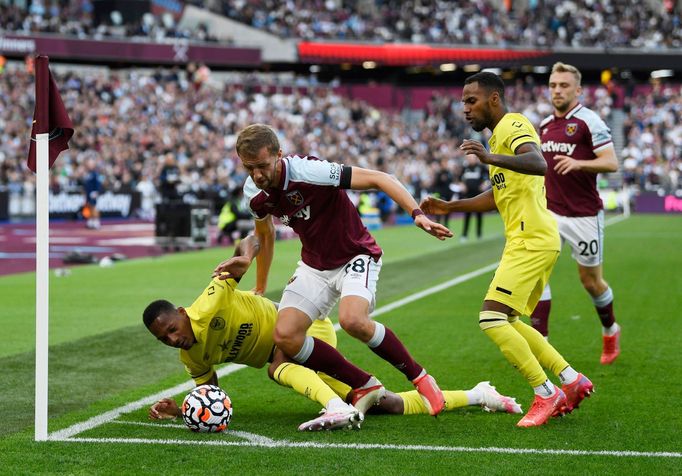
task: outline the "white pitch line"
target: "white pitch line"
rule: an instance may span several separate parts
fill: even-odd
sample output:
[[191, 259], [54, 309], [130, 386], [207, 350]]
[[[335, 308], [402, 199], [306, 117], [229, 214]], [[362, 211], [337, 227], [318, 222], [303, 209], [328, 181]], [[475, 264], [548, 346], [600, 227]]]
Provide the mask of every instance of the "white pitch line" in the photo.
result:
[[[48, 439], [62, 440], [109, 422], [117, 418], [123, 414], [138, 410], [143, 407], [148, 406], [169, 395], [173, 395], [190, 390], [196, 386], [191, 379], [183, 383], [154, 394], [91, 418], [85, 421], [55, 432], [48, 435]], [[219, 377], [227, 375], [237, 371], [245, 367], [244, 365], [236, 364], [231, 364], [221, 368], [217, 372]]]
[[471, 272], [457, 277], [440, 284], [416, 293], [408, 296], [404, 298], [381, 307], [372, 313], [370, 317], [375, 317], [423, 298], [467, 281], [496, 269], [499, 263], [498, 261]]
[[[234, 436], [258, 445], [273, 445], [277, 442], [270, 438], [264, 437], [264, 436], [248, 432], [236, 430], [227, 430], [220, 435]], [[118, 420], [114, 420], [109, 423], [136, 426], [141, 426], [161, 428], [166, 428], [187, 429], [186, 425], [182, 424], [145, 422]]]
[[142, 438], [85, 438], [77, 437], [55, 440], [68, 442], [109, 443], [180, 445], [229, 446], [279, 448], [345, 449], [364, 450], [378, 450], [421, 451], [440, 452], [473, 453], [519, 454], [559, 455], [572, 456], [640, 457], [655, 458], [682, 458], [682, 452], [650, 452], [607, 450], [573, 450], [522, 448], [445, 446], [373, 444], [354, 443], [356, 444], [307, 442], [277, 441], [272, 440], [268, 443], [215, 440], [150, 439]]
[[[185, 424], [165, 423], [144, 422], [136, 421], [118, 420], [114, 420], [109, 423], [116, 424], [124, 425], [141, 426], [161, 428], [172, 428], [183, 429], [187, 428]], [[175, 419], [170, 420], [175, 422]]]
[[257, 446], [264, 446], [268, 447], [275, 446], [279, 443], [277, 441], [267, 437], [253, 433], [235, 430], [229, 430], [228, 429], [229, 433], [249, 441], [252, 445]]

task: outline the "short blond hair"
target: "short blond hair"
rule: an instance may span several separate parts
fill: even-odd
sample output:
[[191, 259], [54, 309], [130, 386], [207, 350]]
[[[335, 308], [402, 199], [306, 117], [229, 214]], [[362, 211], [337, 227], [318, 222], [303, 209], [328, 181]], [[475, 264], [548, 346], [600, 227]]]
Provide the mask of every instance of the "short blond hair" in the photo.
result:
[[268, 151], [271, 155], [276, 155], [280, 149], [279, 141], [275, 132], [271, 127], [263, 124], [251, 124], [239, 132], [236, 144], [237, 155], [241, 158], [252, 158], [257, 156], [259, 151], [266, 146]]
[[560, 62], [556, 62], [552, 68], [551, 73], [572, 73], [576, 79], [578, 87], [581, 83], [581, 78], [582, 76], [579, 70], [574, 66]]

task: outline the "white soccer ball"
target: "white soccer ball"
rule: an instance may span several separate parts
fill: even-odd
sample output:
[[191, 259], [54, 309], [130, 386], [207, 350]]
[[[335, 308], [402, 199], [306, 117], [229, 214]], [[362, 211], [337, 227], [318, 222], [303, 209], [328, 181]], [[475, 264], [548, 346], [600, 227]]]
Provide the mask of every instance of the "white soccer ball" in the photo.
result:
[[220, 387], [213, 385], [202, 385], [197, 387], [188, 394], [183, 401], [182, 410], [183, 420], [190, 430], [197, 432], [221, 432], [227, 429], [233, 413], [231, 401], [227, 394]]

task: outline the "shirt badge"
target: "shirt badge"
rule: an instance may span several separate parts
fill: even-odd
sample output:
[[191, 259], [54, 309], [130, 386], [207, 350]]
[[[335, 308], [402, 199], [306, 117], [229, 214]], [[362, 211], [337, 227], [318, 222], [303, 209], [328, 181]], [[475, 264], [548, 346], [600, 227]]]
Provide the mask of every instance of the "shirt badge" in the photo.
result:
[[219, 316], [214, 316], [210, 322], [209, 327], [213, 330], [221, 330], [225, 328], [225, 322], [223, 318]]
[[286, 194], [287, 199], [294, 205], [297, 206], [302, 204], [304, 199], [302, 195], [299, 191], [295, 190], [297, 191], [293, 191]]
[[576, 123], [568, 123], [565, 128], [565, 132], [567, 136], [574, 136], [578, 129], [578, 124]]

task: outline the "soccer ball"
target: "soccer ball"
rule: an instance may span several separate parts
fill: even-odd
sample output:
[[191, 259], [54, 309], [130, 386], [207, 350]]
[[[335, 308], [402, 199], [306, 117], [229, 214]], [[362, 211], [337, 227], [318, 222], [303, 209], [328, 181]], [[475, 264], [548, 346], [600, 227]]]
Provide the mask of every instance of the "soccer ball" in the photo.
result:
[[213, 385], [202, 385], [197, 387], [188, 394], [183, 401], [182, 410], [183, 420], [190, 430], [197, 432], [221, 432], [228, 428], [233, 412], [231, 401], [227, 394], [220, 387]]

